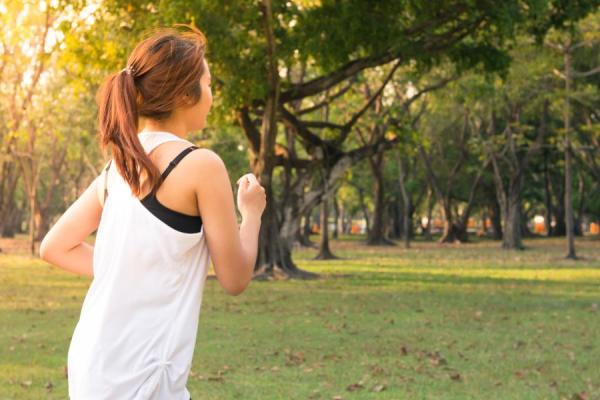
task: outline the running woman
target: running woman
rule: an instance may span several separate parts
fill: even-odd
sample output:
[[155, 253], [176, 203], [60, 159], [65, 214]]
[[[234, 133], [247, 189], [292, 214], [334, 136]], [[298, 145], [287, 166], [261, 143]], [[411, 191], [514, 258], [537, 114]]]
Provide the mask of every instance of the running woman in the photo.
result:
[[[186, 386], [194, 352], [204, 285], [211, 260], [219, 283], [229, 295], [240, 295], [250, 283], [256, 259], [261, 216], [266, 205], [265, 191], [251, 172], [238, 178], [236, 203], [243, 220], [238, 227], [231, 183], [224, 162], [215, 152], [195, 145], [186, 139], [189, 132], [203, 129], [212, 103], [211, 76], [205, 57], [206, 39], [195, 26], [183, 25], [186, 29], [165, 28], [157, 31], [138, 44], [128, 58], [125, 68], [107, 77], [97, 94], [100, 144], [103, 152], [109, 147], [112, 157], [97, 177], [51, 228], [40, 244], [40, 258], [70, 272], [93, 277], [69, 346], [67, 358], [68, 390], [70, 400], [187, 400], [192, 398]], [[93, 246], [84, 241], [95, 230], [96, 238]]]

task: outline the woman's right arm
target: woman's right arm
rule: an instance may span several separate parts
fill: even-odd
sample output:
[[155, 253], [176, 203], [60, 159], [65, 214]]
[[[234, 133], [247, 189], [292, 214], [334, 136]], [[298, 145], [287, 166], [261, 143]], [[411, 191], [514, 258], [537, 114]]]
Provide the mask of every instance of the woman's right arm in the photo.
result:
[[214, 152], [208, 149], [201, 149], [191, 153], [194, 172], [195, 190], [198, 207], [203, 224], [208, 248], [218, 281], [228, 294], [238, 295], [244, 291], [251, 281], [258, 251], [258, 241], [262, 212], [266, 203], [264, 188], [255, 180], [244, 178], [239, 187], [238, 200], [242, 221], [238, 227], [231, 182], [223, 160]]

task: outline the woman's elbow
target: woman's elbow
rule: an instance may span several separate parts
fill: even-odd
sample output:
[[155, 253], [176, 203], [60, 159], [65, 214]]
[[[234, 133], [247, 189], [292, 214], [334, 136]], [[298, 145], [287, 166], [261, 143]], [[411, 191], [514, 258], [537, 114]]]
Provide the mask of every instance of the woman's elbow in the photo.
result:
[[46, 237], [44, 237], [40, 244], [39, 249], [39, 257], [43, 260], [49, 262], [49, 260], [51, 256], [52, 249], [49, 242], [46, 235]]
[[[252, 273], [248, 274], [249, 267], [241, 269], [232, 267], [225, 267], [218, 266], [213, 263], [217, 278], [221, 286], [228, 295], [237, 296], [244, 292], [249, 285], [252, 279]], [[239, 264], [232, 264], [235, 265], [242, 265], [241, 261]]]
[[237, 296], [244, 292], [246, 289], [248, 285], [248, 284], [244, 285], [237, 285], [233, 287], [226, 287], [224, 288], [227, 293], [228, 294], [232, 296]]
[[226, 292], [228, 294], [232, 296], [238, 296], [246, 290], [249, 285], [250, 281], [245, 279], [244, 280], [234, 279], [229, 279], [227, 280], [221, 281], [221, 285]]

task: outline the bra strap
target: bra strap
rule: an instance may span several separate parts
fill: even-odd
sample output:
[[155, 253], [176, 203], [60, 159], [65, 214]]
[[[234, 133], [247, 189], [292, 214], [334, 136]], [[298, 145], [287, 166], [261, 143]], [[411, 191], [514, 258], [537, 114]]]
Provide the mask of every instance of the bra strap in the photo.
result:
[[200, 148], [195, 145], [191, 145], [182, 151], [171, 161], [167, 167], [162, 173], [159, 180], [158, 184], [151, 190], [143, 200], [146, 201], [148, 198], [155, 197], [158, 189], [162, 183], [175, 166], [189, 153], [195, 149]]
[[194, 145], [192, 145], [182, 151], [172, 160], [164, 171], [161, 175], [161, 182], [165, 180], [168, 175], [177, 164], [189, 153], [193, 150], [198, 148], [198, 146]]

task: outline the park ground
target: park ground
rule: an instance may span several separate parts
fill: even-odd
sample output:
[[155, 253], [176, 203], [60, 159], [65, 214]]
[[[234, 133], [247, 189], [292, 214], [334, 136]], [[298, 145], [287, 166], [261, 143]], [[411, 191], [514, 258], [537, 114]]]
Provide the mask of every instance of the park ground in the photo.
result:
[[[564, 260], [564, 239], [527, 239], [525, 251], [503, 251], [496, 241], [474, 239], [475, 243], [441, 246], [435, 243], [414, 242], [411, 249], [363, 246], [357, 237], [346, 237], [331, 242], [332, 251], [344, 260], [314, 261], [315, 249], [294, 250], [294, 259], [301, 268], [320, 273], [323, 279], [308, 281], [254, 281], [242, 295], [228, 297], [214, 278], [207, 279], [193, 364], [187, 386], [194, 400], [256, 399], [600, 399], [600, 240], [596, 237], [578, 238], [577, 246], [581, 261]], [[0, 399], [67, 399], [67, 382], [64, 371], [68, 346], [90, 281], [23, 254], [0, 254]]]

